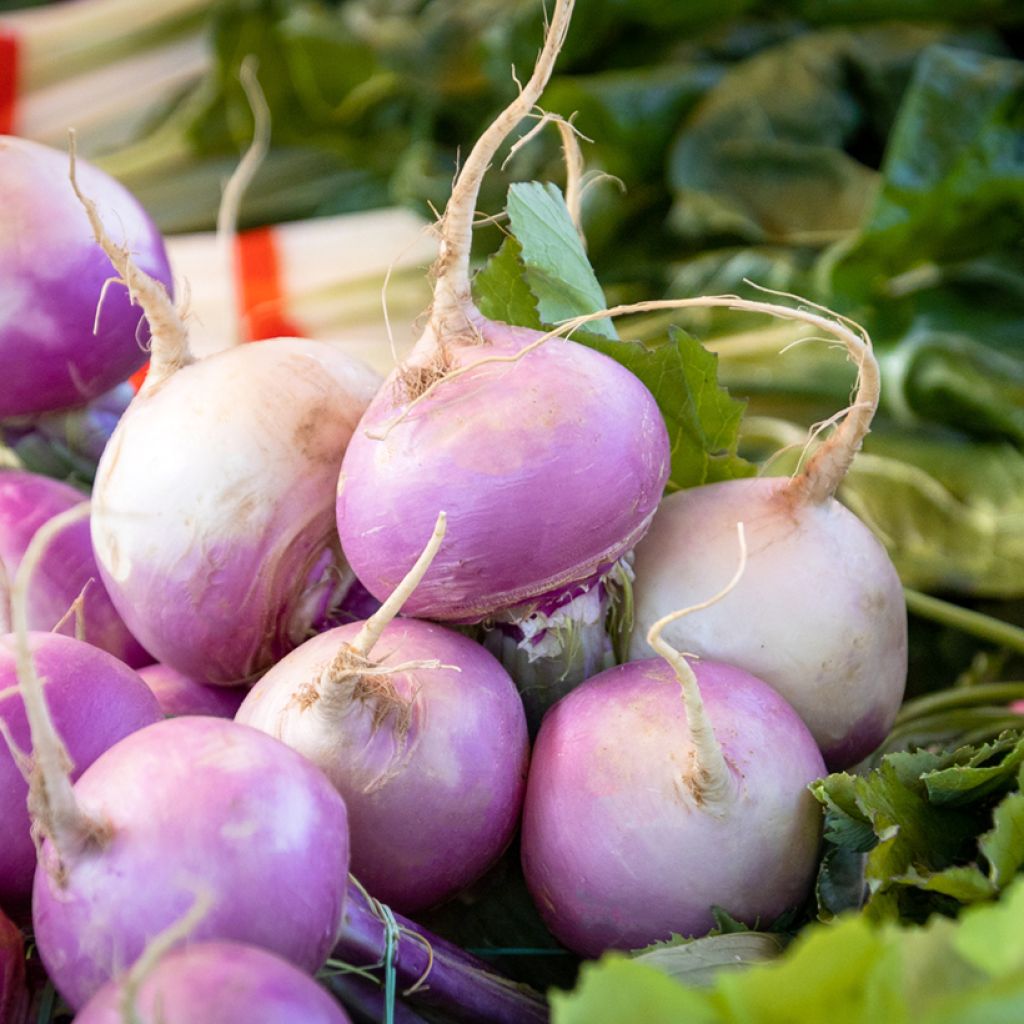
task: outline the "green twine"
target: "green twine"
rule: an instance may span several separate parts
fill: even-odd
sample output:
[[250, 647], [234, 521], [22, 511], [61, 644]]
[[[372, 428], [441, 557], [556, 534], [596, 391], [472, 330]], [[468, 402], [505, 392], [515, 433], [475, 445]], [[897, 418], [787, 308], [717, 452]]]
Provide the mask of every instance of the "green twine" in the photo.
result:
[[378, 902], [377, 907], [385, 926], [384, 977], [385, 1007], [385, 1024], [394, 1024], [394, 1018], [397, 982], [397, 972], [394, 960], [400, 933], [399, 926], [390, 907]]
[[[384, 950], [382, 958], [375, 963], [359, 967], [329, 958], [325, 966], [327, 974], [353, 974], [378, 983], [380, 980], [374, 972], [382, 969], [384, 973], [384, 1020], [381, 1024], [394, 1024], [397, 995], [397, 954], [402, 928], [398, 923], [391, 908], [371, 896], [363, 887], [359, 886], [374, 913], [384, 924]], [[352, 879], [357, 886], [360, 884]]]

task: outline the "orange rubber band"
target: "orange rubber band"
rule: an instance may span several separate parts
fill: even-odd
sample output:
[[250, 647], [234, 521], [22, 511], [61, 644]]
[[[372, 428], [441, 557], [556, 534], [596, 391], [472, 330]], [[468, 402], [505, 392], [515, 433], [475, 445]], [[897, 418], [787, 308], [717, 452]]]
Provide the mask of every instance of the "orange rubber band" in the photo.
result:
[[17, 37], [11, 31], [0, 28], [0, 134], [15, 134], [17, 90], [19, 71], [19, 46]]

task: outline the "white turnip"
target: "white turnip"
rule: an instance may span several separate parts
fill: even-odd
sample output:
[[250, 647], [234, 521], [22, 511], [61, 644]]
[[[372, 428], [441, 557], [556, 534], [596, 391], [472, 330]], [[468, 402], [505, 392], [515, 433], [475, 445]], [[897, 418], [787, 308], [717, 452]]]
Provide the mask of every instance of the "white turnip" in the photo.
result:
[[159, 660], [200, 681], [229, 685], [251, 680], [313, 633], [330, 626], [352, 578], [341, 554], [334, 519], [334, 497], [343, 450], [379, 380], [373, 372], [323, 344], [293, 338], [232, 347], [196, 362], [189, 349], [185, 327], [164, 289], [134, 265], [127, 252], [109, 241], [93, 201], [79, 193], [99, 241], [143, 308], [153, 336], [150, 366], [145, 382], [114, 431], [100, 461], [93, 493], [92, 539], [103, 580], [119, 612], [147, 649]]

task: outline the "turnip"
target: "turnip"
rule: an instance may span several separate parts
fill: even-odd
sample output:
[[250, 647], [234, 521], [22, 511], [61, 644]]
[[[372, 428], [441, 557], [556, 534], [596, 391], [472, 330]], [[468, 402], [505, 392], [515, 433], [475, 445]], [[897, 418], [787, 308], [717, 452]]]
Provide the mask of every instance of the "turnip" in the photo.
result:
[[[30, 650], [44, 681], [46, 700], [57, 731], [64, 739], [76, 779], [99, 755], [128, 734], [160, 720], [161, 714], [156, 698], [133, 670], [102, 650], [68, 637], [38, 632], [30, 633]], [[3, 841], [0, 845], [0, 905], [13, 908], [28, 904], [37, 855], [30, 834], [30, 821], [26, 803], [28, 787], [7, 747], [0, 743], [0, 818], [3, 822]], [[20, 749], [29, 749], [29, 729], [17, 684], [15, 643], [12, 635], [0, 636], [0, 721]]]
[[183, 914], [197, 888], [211, 892], [213, 905], [195, 931], [196, 937], [229, 938], [266, 946], [310, 971], [319, 967], [332, 947], [340, 920], [348, 862], [347, 825], [343, 802], [319, 771], [284, 745], [234, 722], [198, 717], [163, 720], [131, 734], [99, 756], [72, 788], [67, 750], [53, 727], [21, 620], [18, 631], [18, 675], [32, 737], [33, 766], [28, 803], [42, 841], [32, 894], [34, 937], [48, 974], [67, 1001], [77, 1008], [105, 981], [140, 955], [149, 939]]
[[841, 423], [792, 478], [739, 479], [681, 491], [663, 500], [650, 531], [636, 550], [634, 596], [636, 620], [629, 658], [646, 658], [652, 651], [645, 638], [652, 623], [672, 609], [693, 603], [728, 562], [736, 521], [747, 523], [750, 550], [745, 574], [734, 590], [703, 614], [674, 622], [665, 636], [677, 648], [742, 667], [776, 688], [806, 721], [832, 770], [852, 765], [872, 751], [886, 735], [902, 702], [907, 672], [907, 613], [900, 580], [885, 550], [867, 526], [833, 497], [871, 424], [879, 399], [879, 373], [868, 337], [853, 324], [819, 311], [746, 300], [733, 296], [708, 296], [690, 299], [647, 302], [577, 318], [559, 328], [566, 333], [598, 316], [668, 309], [722, 307], [771, 315], [805, 324], [840, 341], [860, 372], [857, 392]]
[[[668, 436], [653, 397], [636, 378], [611, 359], [583, 346], [562, 342], [537, 345], [542, 333], [485, 319], [472, 303], [469, 271], [472, 224], [481, 179], [500, 145], [536, 102], [546, 84], [568, 26], [572, 0], [558, 0], [537, 66], [517, 97], [483, 134], [462, 165], [441, 223], [433, 302], [427, 326], [406, 362], [398, 367], [372, 402], [346, 452], [338, 487], [337, 517], [343, 550], [360, 580], [380, 600], [390, 593], [417, 559], [419, 538], [427, 534], [437, 508], [448, 512], [451, 538], [405, 606], [407, 615], [455, 623], [504, 622], [522, 626], [517, 642], [529, 652], [543, 642], [579, 653], [566, 656], [584, 665], [607, 652], [604, 622], [606, 583], [648, 526], [669, 472]], [[574, 663], [566, 674], [579, 678], [584, 672]], [[591, 615], [592, 599], [602, 606]]]
[[[127, 735], [161, 719], [158, 703], [138, 675], [121, 661], [95, 646], [59, 634], [28, 632], [27, 645], [45, 687], [45, 699], [56, 730], [64, 740], [73, 779], [78, 777], [101, 753]], [[0, 819], [4, 824], [0, 855], [0, 905], [14, 912], [27, 908], [36, 866], [36, 855], [27, 803], [29, 787], [22, 774], [24, 763], [23, 752], [29, 749], [29, 726], [18, 685], [18, 651], [14, 634], [0, 635], [0, 729], [8, 743], [0, 743]], [[42, 526], [24, 554], [19, 570], [13, 579], [13, 607], [22, 628], [27, 629], [29, 598], [35, 591], [33, 582], [40, 567], [47, 565], [52, 540], [63, 538], [74, 521], [83, 522], [77, 507], [59, 514]]]
[[311, 763], [271, 737], [233, 722], [198, 715], [164, 720], [131, 735], [99, 757], [72, 788], [34, 741], [36, 757], [44, 772], [49, 798], [38, 819], [45, 835], [33, 893], [34, 933], [46, 970], [66, 1000], [78, 1008], [117, 970], [135, 961], [153, 935], [180, 916], [198, 887], [208, 887], [215, 897], [211, 910], [195, 930], [195, 938], [235, 939], [271, 949], [309, 972], [319, 968], [333, 946], [340, 920], [348, 861], [347, 826], [343, 801]]
[[444, 545], [445, 527], [442, 512], [428, 544], [408, 576], [371, 619], [335, 628], [306, 642], [273, 667], [247, 695], [235, 719], [268, 732], [306, 755], [327, 774], [344, 798], [349, 812], [353, 874], [380, 900], [407, 914], [442, 902], [478, 879], [507, 847], [518, 824], [528, 760], [528, 742], [524, 710], [512, 679], [491, 654], [469, 638], [435, 624], [394, 617]]
[[[3, 367], [3, 386], [0, 392], [0, 420], [79, 405], [119, 384], [144, 362], [144, 326], [124, 287], [106, 285], [111, 277], [109, 261], [96, 243], [86, 217], [68, 181], [66, 155], [33, 141], [0, 135], [0, 278], [4, 283], [4, 300], [0, 307], [0, 363]], [[102, 202], [122, 244], [144, 271], [170, 288], [171, 276], [161, 236], [139, 203], [114, 178], [83, 162], [80, 173], [84, 189]]]
[[[88, 520], [84, 516], [67, 524], [47, 545], [31, 578], [26, 596], [28, 627], [33, 630], [50, 630], [59, 626], [59, 630], [102, 648], [132, 667], [148, 664], [153, 660], [130, 632], [115, 609], [100, 579], [93, 551]], [[13, 579], [32, 537], [43, 523], [84, 501], [84, 495], [73, 487], [37, 474], [4, 469], [0, 474], [0, 562], [7, 579]], [[0, 621], [9, 618], [8, 614], [0, 613]]]
[[226, 718], [233, 718], [247, 691], [244, 687], [226, 687], [203, 684], [181, 673], [167, 665], [158, 663], [138, 669], [138, 673], [155, 696], [164, 715], [168, 717], [197, 714]]
[[345, 1024], [351, 1019], [331, 996], [309, 976], [285, 960], [256, 946], [224, 941], [197, 942], [165, 954], [146, 973], [111, 981], [96, 993], [75, 1017], [76, 1024], [201, 1024]]
[[93, 495], [92, 537], [102, 578], [125, 621], [155, 658], [200, 681], [227, 685], [251, 680], [310, 635], [329, 626], [352, 578], [341, 554], [334, 519], [334, 497], [342, 453], [379, 380], [373, 372], [325, 345], [292, 338], [233, 347], [196, 362], [190, 354], [185, 326], [163, 288], [135, 266], [126, 251], [109, 242], [93, 201], [79, 193], [99, 241], [145, 311], [153, 336], [150, 366], [145, 382], [117, 426], [100, 460]]
[[[348, 831], [344, 802], [316, 767], [278, 741], [232, 721], [199, 716], [161, 720], [129, 734], [98, 757], [72, 786], [68, 747], [53, 724], [25, 625], [23, 582], [48, 539], [60, 526], [59, 517], [38, 531], [15, 582], [16, 655], [19, 686], [32, 741], [28, 804], [41, 843], [32, 894], [33, 935], [49, 977], [67, 1001], [77, 1009], [109, 978], [138, 959], [150, 939], [182, 917], [197, 892], [210, 893], [211, 907], [192, 933], [197, 938], [233, 939], [269, 948], [310, 972], [318, 969], [333, 946], [341, 919], [348, 865]], [[154, 697], [139, 680], [152, 712], [159, 714]], [[95, 731], [97, 724], [86, 719], [81, 725]]]
[[635, 948], [679, 934], [696, 937], [711, 929], [715, 904], [747, 924], [767, 923], [806, 898], [816, 869], [821, 819], [807, 785], [826, 770], [813, 738], [794, 710], [770, 686], [745, 671], [723, 663], [682, 657], [659, 636], [668, 618], [653, 624], [647, 639], [663, 657], [621, 664], [581, 684], [548, 712], [535, 743], [524, 809], [521, 855], [527, 884], [548, 927], [566, 946], [584, 955], [595, 956], [609, 948]]

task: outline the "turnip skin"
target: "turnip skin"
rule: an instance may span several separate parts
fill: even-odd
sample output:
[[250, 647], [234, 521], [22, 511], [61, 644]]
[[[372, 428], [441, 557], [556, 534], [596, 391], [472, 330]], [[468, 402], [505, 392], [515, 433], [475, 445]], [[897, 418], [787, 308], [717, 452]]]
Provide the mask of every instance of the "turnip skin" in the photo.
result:
[[[272, 668], [250, 691], [235, 719], [268, 732], [303, 753], [322, 768], [345, 799], [350, 821], [353, 872], [375, 897], [403, 913], [412, 913], [446, 900], [479, 878], [507, 847], [518, 825], [529, 754], [524, 710], [512, 680], [489, 653], [469, 639], [441, 626], [411, 619], [395, 619], [386, 626], [374, 649], [374, 659], [383, 665], [432, 660], [457, 668], [415, 668], [385, 676], [397, 699], [381, 722], [374, 719], [387, 705], [375, 701], [369, 692], [330, 694], [347, 684], [323, 681], [317, 700], [307, 688], [361, 630], [362, 623], [348, 624], [312, 638]], [[403, 735], [401, 703], [409, 705], [408, 733]]]
[[845, 768], [861, 760], [884, 739], [902, 702], [907, 670], [907, 619], [901, 583], [884, 549], [867, 527], [835, 499], [806, 502], [785, 477], [728, 481], [676, 493], [664, 499], [649, 532], [636, 548], [635, 620], [630, 659], [650, 657], [645, 631], [668, 609], [687, 606], [703, 597], [733, 558], [736, 521], [744, 521], [749, 539], [749, 556], [743, 577], [727, 596], [698, 615], [683, 617], [666, 627], [665, 639], [678, 649], [740, 666], [775, 687], [806, 721], [831, 769]]
[[[146, 665], [154, 660], [131, 633], [117, 612], [100, 580], [87, 522], [83, 520], [69, 524], [48, 545], [32, 578], [27, 596], [29, 629], [44, 631], [50, 630], [63, 620], [60, 633], [75, 636], [80, 626], [76, 616], [67, 614], [81, 594], [82, 639], [103, 649], [132, 667]], [[46, 521], [86, 500], [85, 495], [74, 487], [38, 474], [16, 470], [1, 470], [0, 475], [0, 562], [8, 581], [12, 580], [34, 534]]]
[[826, 771], [815, 742], [794, 711], [770, 687], [741, 670], [716, 662], [691, 660], [706, 710], [730, 771], [732, 794], [720, 802], [697, 803], [689, 784], [696, 766], [679, 685], [672, 668], [659, 658], [614, 667], [582, 684], [548, 711], [534, 747], [523, 817], [522, 856], [527, 883], [542, 916], [556, 938], [581, 955], [596, 956], [608, 948], [633, 949], [677, 934], [701, 936], [714, 925], [710, 907], [717, 904], [744, 922], [765, 924], [806, 897], [816, 870], [821, 822], [820, 811], [806, 786]]
[[139, 669], [139, 675], [154, 694], [165, 717], [188, 715], [204, 715], [229, 719], [233, 718], [247, 691], [243, 686], [234, 688], [208, 685], [196, 681], [169, 666], [158, 663]]
[[[4, 369], [3, 387], [0, 391], [0, 420], [80, 405], [127, 379], [145, 360], [145, 325], [121, 284], [107, 288], [95, 335], [92, 330], [104, 283], [112, 276], [109, 261], [96, 243], [87, 218], [69, 183], [67, 154], [32, 141], [0, 135], [0, 278], [4, 283], [4, 301], [0, 306], [0, 364]], [[161, 235], [138, 202], [112, 177], [82, 161], [78, 169], [83, 186], [103, 208], [119, 243], [127, 245], [140, 267], [170, 289], [171, 273]]]
[[[77, 778], [99, 755], [127, 735], [160, 720], [161, 714], [156, 699], [133, 670], [97, 647], [54, 633], [31, 633], [30, 647], [40, 675], [45, 681], [45, 695], [56, 729], [64, 740], [73, 763], [73, 777]], [[0, 742], [0, 819], [3, 823], [3, 838], [0, 844], [0, 905], [13, 910], [26, 904], [31, 896], [37, 854], [30, 835], [30, 820], [26, 802], [29, 789], [6, 744]], [[31, 747], [27, 720], [18, 687], [13, 635], [0, 636], [0, 715], [16, 744], [25, 751]]]
[[[238, 940], [270, 949], [311, 973], [319, 968], [331, 950], [340, 925], [348, 866], [348, 834], [344, 803], [317, 768], [279, 742], [255, 730], [221, 719], [194, 716], [163, 720], [126, 738], [94, 763], [74, 786], [74, 800], [86, 818], [78, 845], [62, 842], [61, 857], [52, 840], [45, 841], [33, 891], [34, 934], [46, 971], [69, 1004], [80, 1008], [105, 981], [134, 962], [151, 938], [185, 915], [197, 891], [209, 890], [213, 905], [193, 932], [194, 937]], [[91, 822], [93, 838], [84, 830]]]
[[[351, 1020], [338, 1003], [315, 981], [288, 962], [260, 948], [233, 942], [205, 941], [168, 952], [140, 982], [131, 1004], [137, 1015], [137, 1024], [347, 1024]], [[111, 981], [95, 994], [75, 1017], [75, 1024], [124, 1024], [124, 981]]]
[[297, 339], [278, 339], [229, 349], [179, 368], [167, 379], [137, 397], [119, 423], [101, 459], [94, 488], [92, 536], [103, 579], [118, 610], [155, 658], [198, 680], [227, 686], [253, 679], [309, 635], [331, 624], [331, 610], [350, 580], [339, 548], [334, 520], [334, 498], [342, 453], [379, 380], [374, 372], [325, 345]]
[[[479, 369], [447, 380], [395, 424], [407, 405], [394, 378], [379, 391], [346, 452], [338, 488], [337, 519], [343, 548], [360, 581], [379, 599], [391, 592], [418, 556], [418, 538], [429, 532], [437, 508], [445, 508], [451, 525], [449, 541], [404, 609], [411, 616], [458, 622], [477, 622], [501, 610], [537, 603], [554, 604], [576, 585], [601, 575], [631, 548], [647, 527], [667, 479], [669, 460], [667, 432], [654, 400], [638, 380], [607, 357], [578, 345], [549, 340], [514, 363], [486, 363], [487, 358], [513, 356], [541, 336], [537, 331], [490, 322], [470, 310], [466, 341], [449, 347], [453, 369], [483, 361]], [[428, 358], [436, 342], [427, 335], [411, 356]]]

